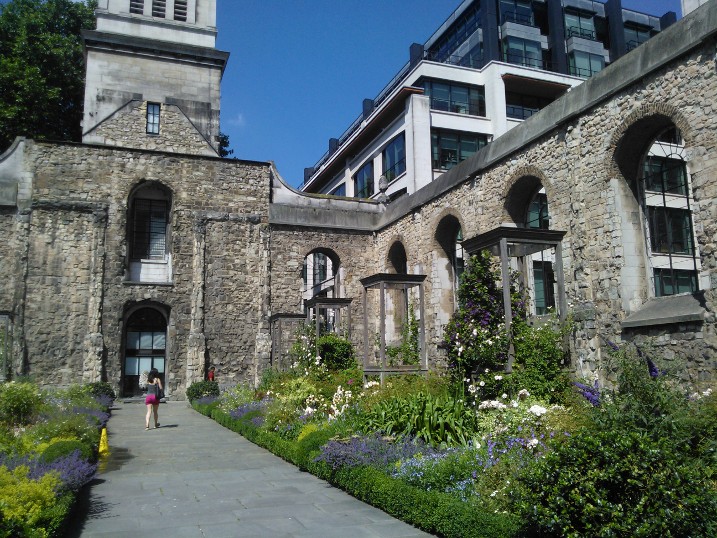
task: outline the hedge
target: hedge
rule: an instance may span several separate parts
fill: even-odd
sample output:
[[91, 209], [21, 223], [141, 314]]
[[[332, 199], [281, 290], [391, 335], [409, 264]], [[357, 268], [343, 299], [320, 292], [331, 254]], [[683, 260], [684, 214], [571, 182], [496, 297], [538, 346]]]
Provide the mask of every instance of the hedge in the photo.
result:
[[446, 493], [426, 491], [409, 485], [378, 470], [367, 466], [333, 469], [326, 463], [313, 461], [319, 453], [319, 448], [334, 435], [330, 428], [313, 432], [299, 442], [285, 440], [276, 434], [256, 427], [249, 420], [236, 420], [215, 405], [209, 404], [192, 404], [195, 410], [212, 418], [220, 424], [300, 468], [311, 473], [367, 503], [372, 505], [397, 518], [435, 535], [447, 537], [503, 538], [516, 536], [520, 525], [518, 518], [509, 514], [496, 514], [483, 511], [479, 505], [462, 501]]

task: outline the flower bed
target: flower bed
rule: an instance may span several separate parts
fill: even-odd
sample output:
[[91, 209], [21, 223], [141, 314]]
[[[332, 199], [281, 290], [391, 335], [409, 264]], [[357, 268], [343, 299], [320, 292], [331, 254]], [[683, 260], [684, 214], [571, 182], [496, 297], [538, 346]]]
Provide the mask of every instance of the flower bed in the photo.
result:
[[653, 368], [631, 348], [615, 353], [616, 386], [611, 390], [580, 382], [557, 404], [538, 399], [524, 388], [481, 401], [481, 380], [457, 382], [449, 377], [393, 378], [381, 389], [376, 383], [358, 384], [361, 373], [352, 369], [335, 372], [301, 367], [294, 372], [270, 373], [258, 390], [240, 386], [221, 395], [192, 401], [194, 408], [279, 456], [392, 515], [426, 531], [441, 536], [714, 536], [717, 532], [717, 399], [711, 390], [685, 392], [669, 375], [651, 376]]
[[11, 382], [0, 385], [0, 516], [0, 536], [33, 536], [44, 537], [61, 536], [78, 491], [94, 477], [97, 466], [100, 432], [107, 422], [114, 394], [108, 385], [101, 383], [78, 386], [59, 391], [43, 391], [30, 382]]

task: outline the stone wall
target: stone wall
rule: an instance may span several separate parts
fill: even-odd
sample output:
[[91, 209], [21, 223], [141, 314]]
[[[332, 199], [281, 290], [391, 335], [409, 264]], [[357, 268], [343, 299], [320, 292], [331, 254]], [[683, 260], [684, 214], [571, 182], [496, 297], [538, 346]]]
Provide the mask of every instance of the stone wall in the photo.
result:
[[93, 142], [111, 146], [140, 149], [165, 151], [177, 153], [213, 156], [217, 156], [216, 150], [211, 146], [217, 142], [205, 139], [177, 105], [161, 104], [159, 134], [146, 134], [146, 123], [147, 101], [132, 100], [94, 128], [92, 132]]
[[[35, 143], [26, 148], [25, 162], [32, 163], [33, 191], [29, 230], [24, 234], [17, 214], [3, 213], [0, 225], [15, 232], [3, 262], [7, 282], [26, 282], [25, 298], [3, 282], [0, 309], [14, 311], [16, 331], [22, 335], [14, 367], [15, 373], [27, 373], [48, 384], [65, 385], [74, 382], [104, 379], [118, 385], [121, 378], [124, 325], [132, 309], [142, 305], [153, 305], [168, 315], [167, 377], [168, 395], [183, 398], [187, 384], [203, 377], [208, 363], [215, 364], [225, 381], [254, 381], [260, 361], [269, 361], [267, 272], [269, 164], [184, 156], [167, 153], [70, 145]], [[132, 189], [148, 181], [160, 183], [172, 192], [171, 225], [172, 282], [165, 285], [128, 282], [127, 208]], [[29, 253], [23, 260], [23, 247]]]
[[[579, 375], [592, 376], [602, 364], [606, 340], [651, 342], [683, 369], [684, 377], [694, 381], [713, 378], [717, 365], [715, 323], [715, 245], [717, 212], [715, 176], [717, 172], [717, 124], [712, 109], [717, 90], [712, 44], [707, 44], [680, 61], [673, 62], [580, 115], [554, 127], [534, 142], [515, 149], [509, 156], [483, 168], [477, 168], [481, 155], [463, 163], [458, 173], [471, 178], [442, 192], [381, 229], [377, 238], [377, 260], [385, 259], [392, 242], [400, 238], [408, 255], [409, 267], [420, 273], [432, 269], [440, 247], [433, 240], [439, 220], [448, 210], [462, 222], [464, 239], [491, 230], [503, 222], [515, 222], [511, 188], [528, 176], [538, 178], [546, 190], [551, 215], [550, 228], [567, 231], [562, 245], [568, 303], [577, 323], [572, 342], [574, 367]], [[640, 207], [630, 189], [627, 174], [637, 174], [638, 166], [635, 144], [644, 146], [669, 122], [681, 129], [685, 141], [695, 200], [693, 211], [702, 264], [701, 285], [705, 291], [705, 321], [692, 328], [683, 324], [661, 325], [642, 330], [622, 330], [621, 321], [642, 307], [651, 294]], [[434, 300], [427, 316], [429, 339], [436, 343], [441, 333], [439, 304]], [[434, 279], [427, 279], [427, 296], [436, 298]]]

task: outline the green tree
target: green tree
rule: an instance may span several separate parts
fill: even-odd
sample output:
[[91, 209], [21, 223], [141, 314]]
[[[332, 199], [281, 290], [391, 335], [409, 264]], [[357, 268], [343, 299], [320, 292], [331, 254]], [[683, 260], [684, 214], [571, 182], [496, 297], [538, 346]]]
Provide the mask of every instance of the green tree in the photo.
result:
[[96, 0], [77, 2], [70, 0], [12, 0], [0, 5], [0, 151], [6, 149], [16, 137], [21, 135], [39, 139], [70, 140], [77, 141], [81, 139], [82, 106], [84, 95], [84, 70], [83, 51], [80, 30], [94, 28]]
[[219, 156], [223, 158], [230, 158], [230, 156], [234, 154], [234, 150], [230, 148], [230, 144], [229, 137], [227, 134], [220, 132], [218, 138], [219, 143], [218, 152]]

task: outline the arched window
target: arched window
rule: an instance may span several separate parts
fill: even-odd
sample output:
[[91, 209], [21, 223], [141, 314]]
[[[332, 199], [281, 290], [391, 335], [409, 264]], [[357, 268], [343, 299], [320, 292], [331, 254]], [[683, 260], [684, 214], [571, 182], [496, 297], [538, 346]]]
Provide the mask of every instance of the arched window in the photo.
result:
[[302, 275], [303, 287], [302, 293], [304, 299], [310, 299], [314, 297], [339, 297], [339, 292], [337, 282], [339, 263], [339, 258], [334, 253], [327, 250], [315, 250], [306, 255], [303, 261]]
[[669, 127], [656, 136], [643, 157], [637, 184], [637, 194], [644, 214], [646, 239], [654, 287], [654, 293], [657, 297], [698, 291], [699, 260], [692, 221], [692, 208], [694, 204], [684, 154], [685, 150], [680, 132], [675, 127]]
[[129, 201], [128, 224], [129, 262], [130, 269], [129, 280], [139, 282], [171, 282], [170, 230], [171, 218], [171, 193], [159, 184], [142, 185], [134, 191]]
[[[546, 315], [550, 309], [555, 308], [555, 279], [553, 267], [554, 258], [551, 251], [542, 250], [531, 255], [528, 270], [531, 275], [529, 282], [531, 283], [529, 292], [532, 297], [532, 307], [534, 315]], [[549, 217], [547, 195], [541, 186], [533, 196], [527, 208], [524, 227], [534, 229], [549, 229]]]

